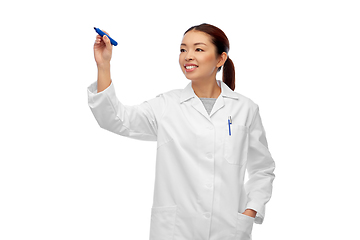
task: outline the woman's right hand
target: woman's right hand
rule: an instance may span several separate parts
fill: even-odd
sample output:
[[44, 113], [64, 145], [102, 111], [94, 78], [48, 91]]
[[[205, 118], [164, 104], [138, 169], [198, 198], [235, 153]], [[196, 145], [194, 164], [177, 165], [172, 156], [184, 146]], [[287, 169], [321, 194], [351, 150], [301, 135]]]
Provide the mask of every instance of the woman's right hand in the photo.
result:
[[[98, 67], [101, 66], [109, 65], [112, 55], [112, 47], [113, 47], [110, 42], [110, 40], [105, 34], [102, 38], [100, 35], [97, 35], [96, 38], [94, 45], [94, 55], [96, 63]], [[104, 32], [110, 36], [108, 33], [104, 31]]]

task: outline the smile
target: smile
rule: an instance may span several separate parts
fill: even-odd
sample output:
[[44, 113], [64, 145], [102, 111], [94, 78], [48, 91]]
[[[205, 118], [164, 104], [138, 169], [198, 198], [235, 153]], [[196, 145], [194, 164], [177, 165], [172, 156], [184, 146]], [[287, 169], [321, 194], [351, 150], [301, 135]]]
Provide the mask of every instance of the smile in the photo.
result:
[[187, 66], [184, 68], [189, 69], [197, 68], [197, 66]]
[[191, 72], [195, 70], [195, 69], [199, 67], [195, 65], [185, 65], [187, 66], [183, 66], [185, 67], [185, 71], [187, 72]]

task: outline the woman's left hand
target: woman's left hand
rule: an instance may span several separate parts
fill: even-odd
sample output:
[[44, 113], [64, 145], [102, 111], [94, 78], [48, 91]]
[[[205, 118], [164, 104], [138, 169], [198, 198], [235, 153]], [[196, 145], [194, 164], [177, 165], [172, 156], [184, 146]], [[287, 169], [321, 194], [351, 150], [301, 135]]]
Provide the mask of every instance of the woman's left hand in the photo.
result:
[[251, 209], [246, 209], [242, 214], [255, 218], [257, 212]]

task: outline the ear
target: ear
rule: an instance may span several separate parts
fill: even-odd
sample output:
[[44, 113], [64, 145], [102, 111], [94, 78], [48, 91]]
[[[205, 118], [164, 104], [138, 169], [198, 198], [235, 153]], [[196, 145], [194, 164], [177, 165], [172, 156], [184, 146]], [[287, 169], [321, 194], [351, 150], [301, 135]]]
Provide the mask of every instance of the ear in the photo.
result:
[[224, 52], [219, 56], [218, 63], [216, 66], [218, 67], [218, 68], [222, 66], [223, 66], [227, 59], [227, 57], [228, 57], [226, 52]]

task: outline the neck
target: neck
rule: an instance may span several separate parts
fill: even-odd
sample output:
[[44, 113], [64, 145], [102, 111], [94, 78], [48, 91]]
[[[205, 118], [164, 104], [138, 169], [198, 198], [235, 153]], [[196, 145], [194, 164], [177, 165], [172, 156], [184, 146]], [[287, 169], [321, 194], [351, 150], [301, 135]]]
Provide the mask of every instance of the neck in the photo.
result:
[[198, 82], [192, 81], [192, 87], [196, 95], [200, 98], [218, 98], [221, 92], [221, 87], [219, 87], [215, 79], [207, 82], [203, 81]]

